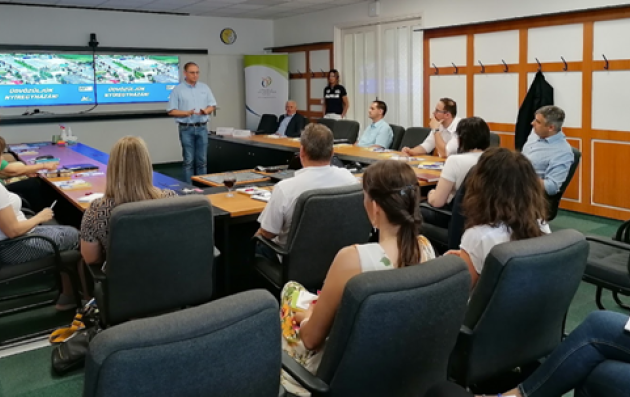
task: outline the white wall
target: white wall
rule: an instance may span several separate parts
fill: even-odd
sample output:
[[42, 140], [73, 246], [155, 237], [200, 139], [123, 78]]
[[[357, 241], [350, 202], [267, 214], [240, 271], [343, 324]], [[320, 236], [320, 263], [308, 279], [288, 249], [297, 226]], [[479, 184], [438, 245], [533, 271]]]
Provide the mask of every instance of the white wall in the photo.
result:
[[[266, 20], [161, 15], [157, 14], [31, 7], [8, 5], [0, 5], [0, 44], [86, 46], [91, 33], [96, 33], [100, 46], [117, 47], [208, 49], [209, 54], [262, 54], [264, 48], [273, 46], [273, 22]], [[73, 132], [83, 142], [106, 152], [119, 137], [131, 134], [142, 136], [147, 142], [154, 162], [181, 161], [181, 150], [174, 121], [169, 119], [147, 119], [137, 120], [71, 123]], [[47, 140], [58, 130], [57, 124], [2, 126], [0, 133], [10, 143]], [[237, 41], [232, 45], [224, 45], [220, 40], [220, 31], [228, 26], [237, 32]], [[0, 117], [24, 113], [25, 108], [0, 108]], [[43, 108], [42, 111], [52, 111], [56, 113], [73, 112], [76, 108]], [[222, 112], [227, 110], [229, 104], [221, 102], [221, 92], [214, 92]], [[144, 105], [148, 109], [164, 109], [166, 104]], [[125, 110], [125, 106], [116, 106], [115, 110]], [[243, 71], [234, 69], [233, 73], [241, 75]], [[94, 112], [107, 108], [99, 106]], [[139, 105], [129, 105], [136, 110]], [[201, 65], [202, 72], [207, 65]]]
[[[423, 27], [430, 28], [491, 21], [495, 20], [585, 9], [627, 4], [627, 1], [603, 0], [500, 0], [451, 0], [447, 2], [428, 0], [380, 0], [380, 18], [406, 17], [407, 16], [421, 14]], [[325, 41], [333, 41], [335, 26], [378, 20], [367, 16], [368, 6], [366, 2], [276, 20], [274, 24], [274, 46], [282, 46]]]

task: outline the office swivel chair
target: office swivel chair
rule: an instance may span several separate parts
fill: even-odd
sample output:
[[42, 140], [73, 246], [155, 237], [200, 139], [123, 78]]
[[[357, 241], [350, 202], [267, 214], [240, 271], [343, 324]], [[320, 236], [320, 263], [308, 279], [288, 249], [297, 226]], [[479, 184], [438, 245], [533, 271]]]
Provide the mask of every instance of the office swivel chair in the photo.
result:
[[392, 129], [393, 133], [393, 138], [392, 143], [388, 149], [399, 150], [400, 146], [401, 143], [405, 133], [405, 129], [402, 127], [398, 125], [393, 124], [389, 124]]
[[89, 268], [95, 280], [94, 294], [98, 304], [103, 325], [112, 326], [129, 320], [158, 314], [208, 302], [213, 298], [214, 250], [213, 216], [211, 204], [205, 196], [193, 195], [129, 203], [118, 206], [112, 211], [108, 241], [106, 274], [96, 265]]
[[403, 137], [398, 146], [395, 150], [400, 150], [405, 147], [413, 148], [424, 142], [424, 141], [431, 132], [431, 128], [417, 127], [410, 127], [405, 130]]
[[281, 339], [278, 302], [267, 291], [256, 290], [241, 293], [193, 308], [156, 317], [136, 320], [107, 329], [98, 334], [90, 343], [86, 361], [84, 391], [84, 397], [145, 396], [213, 396], [217, 397], [250, 396], [274, 397], [280, 395]]
[[513, 388], [524, 379], [513, 379], [515, 383], [498, 386], [500, 390], [492, 389], [503, 382], [502, 377], [513, 374], [512, 369], [535, 367], [538, 360], [547, 356], [561, 341], [564, 331], [564, 321], [571, 302], [580, 283], [586, 264], [589, 246], [583, 235], [575, 230], [565, 229], [541, 237], [504, 243], [495, 246], [485, 260], [483, 270], [472, 294], [456, 346], [451, 356], [449, 376], [462, 386], [471, 387], [475, 394], [493, 394]]
[[302, 367], [287, 354], [283, 352], [282, 367], [316, 397], [323, 396], [402, 397], [421, 396], [435, 383], [446, 378], [449, 355], [455, 343], [466, 309], [470, 285], [470, 275], [462, 259], [452, 256], [446, 256], [420, 264], [397, 269], [363, 273], [352, 278], [347, 284], [334, 320], [318, 370], [314, 375]]
[[630, 311], [630, 306], [622, 302], [618, 295], [630, 296], [630, 221], [625, 221], [618, 229], [613, 239], [594, 236], [586, 236], [590, 246], [590, 251], [584, 276], [582, 280], [596, 286], [596, 303], [599, 309], [605, 310], [602, 300], [602, 293], [603, 289], [610, 290], [615, 301], [619, 306]]
[[549, 204], [549, 214], [548, 221], [554, 220], [557, 215], [558, 210], [562, 197], [571, 181], [579, 165], [581, 157], [581, 152], [573, 147], [572, 149], [574, 160], [570, 167], [565, 181], [558, 192], [558, 193], [552, 196], [547, 196]]
[[356, 120], [336, 120], [333, 126], [332, 131], [335, 140], [343, 139], [347, 140], [348, 143], [353, 144], [356, 142], [359, 132], [360, 125]]
[[272, 114], [263, 114], [260, 120], [256, 131], [254, 132], [258, 135], [270, 134], [274, 134], [278, 129], [278, 120], [276, 115]]
[[255, 269], [279, 296], [280, 291], [286, 282], [294, 280], [313, 292], [321, 288], [329, 268], [339, 250], [349, 245], [366, 243], [371, 229], [371, 225], [363, 207], [363, 192], [360, 184], [355, 185], [306, 191], [299, 196], [296, 203], [288, 236], [286, 246], [282, 247], [259, 235], [254, 237], [258, 244], [263, 244], [269, 247], [282, 257], [282, 262], [257, 255], [255, 259]]

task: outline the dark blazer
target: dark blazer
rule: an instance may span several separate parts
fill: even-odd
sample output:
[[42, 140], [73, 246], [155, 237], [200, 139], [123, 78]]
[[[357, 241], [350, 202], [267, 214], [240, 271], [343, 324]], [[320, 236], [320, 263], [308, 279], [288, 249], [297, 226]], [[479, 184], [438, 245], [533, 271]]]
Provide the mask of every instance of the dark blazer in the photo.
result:
[[537, 72], [528, 92], [520, 108], [515, 129], [515, 148], [520, 151], [523, 147], [532, 129], [531, 123], [535, 117], [535, 112], [541, 107], [554, 104], [554, 92], [553, 88], [546, 80], [542, 72]]
[[[292, 118], [286, 128], [285, 135], [289, 137], [300, 137], [303, 130], [307, 123], [306, 118], [300, 114], [296, 113]], [[280, 125], [285, 117], [285, 115], [281, 115], [279, 118], [278, 125]]]

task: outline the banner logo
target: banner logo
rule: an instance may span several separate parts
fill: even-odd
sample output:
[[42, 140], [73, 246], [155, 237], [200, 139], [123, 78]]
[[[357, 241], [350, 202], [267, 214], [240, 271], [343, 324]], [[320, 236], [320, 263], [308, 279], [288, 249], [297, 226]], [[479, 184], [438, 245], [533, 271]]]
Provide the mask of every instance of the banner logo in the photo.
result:
[[268, 77], [263, 77], [262, 80], [261, 84], [263, 88], [267, 88], [268, 87], [272, 84], [272, 80], [271, 77], [267, 76]]

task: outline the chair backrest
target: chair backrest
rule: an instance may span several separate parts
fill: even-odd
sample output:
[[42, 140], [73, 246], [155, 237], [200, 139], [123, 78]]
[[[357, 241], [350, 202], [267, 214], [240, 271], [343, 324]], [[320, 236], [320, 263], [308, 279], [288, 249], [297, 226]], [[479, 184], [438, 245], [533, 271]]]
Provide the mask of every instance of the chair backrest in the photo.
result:
[[404, 147], [408, 147], [413, 148], [424, 142], [424, 141], [431, 132], [431, 128], [417, 127], [411, 127], [406, 129], [403, 137], [399, 145], [398, 150], [402, 149]]
[[332, 131], [336, 122], [336, 120], [335, 119], [325, 118], [319, 118], [317, 121], [317, 123], [325, 125]]
[[580, 283], [586, 264], [589, 248], [584, 236], [575, 230], [565, 229], [541, 237], [499, 244], [492, 249], [485, 261], [482, 273], [470, 300], [463, 326], [470, 334], [461, 333], [452, 357], [451, 376], [466, 385], [485, 380], [519, 366], [529, 364], [549, 354], [561, 341], [565, 318], [570, 304]]
[[560, 189], [557, 194], [548, 197], [549, 207], [549, 216], [548, 221], [553, 220], [557, 215], [557, 214], [561, 199], [563, 195], [571, 181], [579, 165], [581, 157], [581, 153], [577, 148], [572, 148], [574, 159], [573, 163], [570, 167], [565, 181], [562, 185]]
[[397, 269], [363, 273], [351, 279], [346, 286], [327, 343], [317, 375], [331, 386], [331, 396], [423, 396], [430, 386], [446, 377], [449, 354], [453, 347], [465, 312], [470, 286], [470, 275], [462, 259], [452, 256], [445, 256], [422, 264]]
[[212, 208], [208, 199], [202, 195], [187, 196], [143, 201], [120, 205], [112, 211], [108, 241], [106, 279], [104, 286], [104, 313], [110, 326], [127, 320], [207, 302], [213, 297], [213, 221]]
[[357, 121], [351, 120], [336, 120], [333, 126], [332, 130], [334, 139], [347, 139], [351, 143], [355, 143], [357, 139], [359, 132], [360, 125]]
[[145, 396], [195, 396], [210, 395], [219, 397], [238, 396], [278, 396], [281, 364], [281, 336], [277, 301], [269, 292], [258, 290], [242, 293], [196, 307], [156, 317], [131, 321], [102, 331], [90, 343], [85, 367], [84, 397]]
[[391, 145], [389, 149], [398, 150], [400, 149], [400, 145], [402, 141], [403, 137], [405, 133], [405, 129], [402, 127], [398, 125], [393, 124], [389, 124], [392, 129], [393, 133], [393, 140]]
[[466, 218], [462, 210], [462, 204], [466, 191], [466, 182], [472, 170], [476, 166], [473, 166], [469, 171], [466, 177], [460, 187], [457, 191], [451, 202], [451, 218], [448, 231], [448, 249], [452, 249], [456, 250], [460, 249], [461, 238], [465, 229]]
[[501, 140], [500, 135], [496, 134], [497, 133], [490, 132], [490, 147], [498, 147], [500, 146]]
[[269, 134], [275, 133], [278, 129], [278, 119], [276, 115], [272, 114], [263, 114], [260, 119], [259, 124], [257, 130], [258, 133]]
[[363, 205], [363, 192], [360, 183], [356, 185], [312, 190], [303, 193], [298, 197], [295, 207], [286, 247], [289, 253], [283, 260], [284, 281], [292, 280], [300, 283], [311, 291], [320, 289], [335, 256], [340, 249], [349, 245], [366, 243], [369, 237], [371, 226]]

